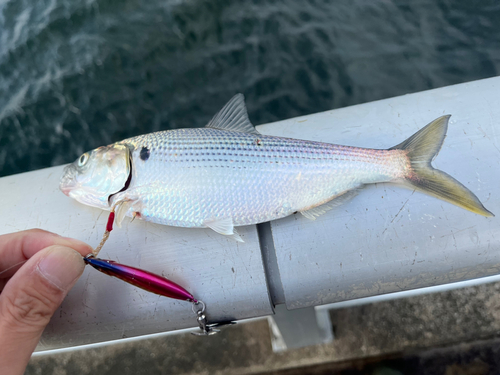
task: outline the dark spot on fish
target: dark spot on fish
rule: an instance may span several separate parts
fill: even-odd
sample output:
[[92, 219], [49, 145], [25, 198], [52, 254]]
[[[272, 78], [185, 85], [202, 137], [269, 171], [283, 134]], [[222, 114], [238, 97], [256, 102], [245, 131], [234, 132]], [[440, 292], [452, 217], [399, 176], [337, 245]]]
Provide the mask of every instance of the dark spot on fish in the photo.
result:
[[141, 160], [146, 161], [149, 159], [150, 155], [150, 150], [148, 148], [144, 147], [143, 147], [140, 152], [140, 156]]

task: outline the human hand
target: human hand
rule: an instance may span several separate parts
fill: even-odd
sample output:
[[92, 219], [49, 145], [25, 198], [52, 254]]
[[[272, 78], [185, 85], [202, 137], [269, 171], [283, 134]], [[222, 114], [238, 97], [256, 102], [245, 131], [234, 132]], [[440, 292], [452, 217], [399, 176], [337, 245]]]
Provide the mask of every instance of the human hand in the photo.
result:
[[[0, 371], [2, 375], [11, 375], [23, 373], [46, 325], [69, 291], [83, 272], [85, 264], [81, 257], [90, 253], [92, 249], [89, 245], [77, 240], [61, 237], [52, 233], [37, 229], [24, 231], [0, 236]], [[13, 267], [25, 260], [24, 264]]]

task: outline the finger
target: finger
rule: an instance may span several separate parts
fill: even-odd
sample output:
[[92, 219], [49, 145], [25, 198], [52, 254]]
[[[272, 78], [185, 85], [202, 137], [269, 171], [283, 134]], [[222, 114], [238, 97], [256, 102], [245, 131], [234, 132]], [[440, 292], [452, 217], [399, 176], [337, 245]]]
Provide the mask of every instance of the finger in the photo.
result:
[[78, 240], [59, 236], [59, 235], [39, 229], [38, 228], [0, 236], [0, 279], [10, 277], [15, 273], [18, 268], [16, 267], [5, 272], [1, 272], [30, 258], [40, 250], [55, 245], [66, 246], [74, 249], [84, 256], [88, 254], [92, 251], [91, 247], [83, 242]]
[[44, 329], [68, 292], [83, 272], [84, 264], [81, 254], [70, 248], [59, 246], [52, 246], [40, 251], [31, 258], [21, 268], [8, 282], [0, 295], [0, 368], [9, 369], [10, 373], [22, 373], [31, 355], [35, 348]]

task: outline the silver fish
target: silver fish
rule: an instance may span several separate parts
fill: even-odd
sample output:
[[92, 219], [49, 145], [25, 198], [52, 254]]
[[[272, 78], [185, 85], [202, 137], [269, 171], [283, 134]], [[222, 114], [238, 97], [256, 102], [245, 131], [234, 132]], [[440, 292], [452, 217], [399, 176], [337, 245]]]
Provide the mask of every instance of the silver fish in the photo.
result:
[[432, 167], [431, 162], [440, 150], [446, 134], [449, 116], [443, 116], [433, 121], [402, 143], [387, 150], [369, 149], [264, 135], [260, 134], [249, 121], [243, 96], [239, 94], [230, 100], [205, 128], [169, 130], [135, 137], [85, 153], [72, 164], [66, 167], [59, 188], [67, 195], [84, 204], [107, 210], [116, 208], [118, 224], [126, 215], [161, 224], [183, 227], [208, 227], [219, 233], [241, 240], [233, 227], [259, 223], [282, 218], [296, 212], [313, 219], [352, 197], [362, 185], [389, 181], [423, 192], [484, 216], [493, 216], [472, 192], [449, 175]]

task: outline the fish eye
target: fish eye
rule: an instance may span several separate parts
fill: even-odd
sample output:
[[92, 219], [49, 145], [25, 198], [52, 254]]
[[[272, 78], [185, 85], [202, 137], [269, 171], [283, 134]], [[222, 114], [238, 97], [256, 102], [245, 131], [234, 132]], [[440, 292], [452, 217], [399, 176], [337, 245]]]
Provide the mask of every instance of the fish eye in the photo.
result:
[[89, 154], [87, 153], [85, 153], [81, 155], [81, 156], [78, 160], [78, 166], [81, 167], [85, 165], [89, 158]]

